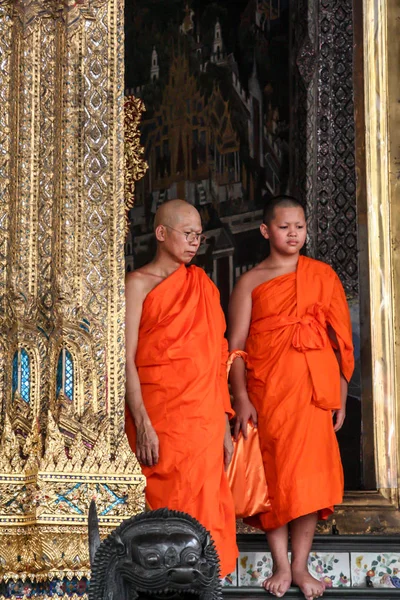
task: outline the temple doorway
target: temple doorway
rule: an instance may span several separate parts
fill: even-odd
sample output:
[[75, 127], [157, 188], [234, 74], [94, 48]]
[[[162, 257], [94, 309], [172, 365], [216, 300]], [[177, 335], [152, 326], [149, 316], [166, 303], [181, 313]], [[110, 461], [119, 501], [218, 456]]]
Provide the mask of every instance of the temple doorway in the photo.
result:
[[[155, 210], [166, 199], [182, 197], [195, 205], [201, 213], [207, 241], [196, 260], [220, 288], [223, 309], [227, 309], [229, 294], [240, 275], [262, 260], [268, 250], [258, 232], [264, 200], [280, 193], [291, 193], [301, 197], [307, 207], [308, 233], [306, 253], [330, 264], [337, 271], [345, 288], [352, 317], [356, 369], [349, 388], [347, 419], [338, 436], [344, 466], [346, 491], [376, 489], [372, 432], [371, 370], [368, 349], [369, 324], [368, 311], [369, 303], [365, 239], [360, 239], [359, 218], [364, 216], [364, 207], [357, 200], [355, 157], [356, 132], [354, 120], [354, 55], [353, 8], [350, 0], [331, 2], [293, 0], [179, 1], [163, 2], [163, 11], [157, 10], [157, 0], [135, 0], [126, 7], [126, 95], [142, 99], [146, 108], [141, 121], [141, 141], [149, 167], [145, 175], [136, 185], [127, 250], [127, 268], [139, 267], [151, 259], [154, 248], [151, 231]], [[361, 362], [361, 345], [366, 359]]]

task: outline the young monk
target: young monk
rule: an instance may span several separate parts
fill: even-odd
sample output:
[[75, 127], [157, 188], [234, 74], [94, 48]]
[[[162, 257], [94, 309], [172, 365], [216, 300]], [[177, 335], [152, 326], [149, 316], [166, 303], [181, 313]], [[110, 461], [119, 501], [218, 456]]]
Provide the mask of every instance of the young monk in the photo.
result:
[[[263, 237], [270, 241], [270, 256], [240, 278], [233, 292], [229, 309], [230, 329], [229, 342], [231, 351], [243, 351], [232, 365], [230, 377], [236, 414], [235, 436], [241, 430], [245, 436], [248, 420], [257, 425], [272, 511], [249, 519], [249, 523], [266, 531], [268, 543], [273, 559], [273, 575], [263, 583], [266, 590], [279, 597], [283, 596], [292, 582], [300, 588], [307, 600], [322, 596], [325, 586], [309, 574], [307, 564], [318, 518], [325, 519], [333, 512], [333, 506], [343, 500], [343, 474], [335, 432], [340, 429], [345, 418], [347, 388], [354, 366], [350, 317], [343, 288], [335, 272], [327, 264], [299, 255], [306, 239], [306, 222], [303, 207], [294, 197], [280, 196], [267, 203], [260, 229]], [[288, 559], [288, 534], [290, 530], [292, 551], [291, 566]]]
[[232, 413], [226, 375], [227, 343], [224, 337], [225, 323], [217, 289], [202, 269], [195, 266], [186, 267], [196, 254], [203, 237], [200, 216], [195, 208], [183, 200], [172, 200], [162, 205], [156, 213], [154, 226], [157, 243], [157, 251], [154, 261], [126, 276], [126, 430], [131, 447], [136, 454], [147, 480], [146, 499], [151, 509], [166, 507], [188, 513], [200, 521], [211, 533], [220, 557], [222, 577], [234, 570], [237, 556], [235, 510], [225, 471], [232, 457], [233, 447], [229, 424]]

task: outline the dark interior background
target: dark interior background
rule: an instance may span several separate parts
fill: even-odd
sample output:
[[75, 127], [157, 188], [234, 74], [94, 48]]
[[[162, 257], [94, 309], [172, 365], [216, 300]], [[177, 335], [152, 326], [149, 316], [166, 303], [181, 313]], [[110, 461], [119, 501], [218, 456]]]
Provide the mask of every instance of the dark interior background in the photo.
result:
[[[268, 248], [258, 231], [263, 203], [269, 196], [294, 191], [290, 179], [290, 147], [300, 126], [293, 110], [293, 39], [296, 35], [296, 2], [287, 0], [197, 0], [190, 2], [179, 0], [127, 0], [125, 11], [126, 35], [125, 48], [126, 94], [141, 97], [146, 107], [141, 126], [141, 138], [149, 168], [145, 176], [136, 186], [135, 207], [130, 211], [132, 264], [137, 268], [151, 260], [155, 248], [151, 233], [155, 211], [162, 201], [181, 196], [196, 205], [202, 217], [207, 240], [197, 259], [220, 288], [222, 306], [226, 312], [230, 292], [237, 278], [260, 261], [266, 255]], [[361, 433], [361, 411], [359, 385], [356, 376], [348, 400], [348, 412], [345, 424], [338, 436], [345, 473], [345, 488], [354, 490], [362, 488], [360, 447]]]

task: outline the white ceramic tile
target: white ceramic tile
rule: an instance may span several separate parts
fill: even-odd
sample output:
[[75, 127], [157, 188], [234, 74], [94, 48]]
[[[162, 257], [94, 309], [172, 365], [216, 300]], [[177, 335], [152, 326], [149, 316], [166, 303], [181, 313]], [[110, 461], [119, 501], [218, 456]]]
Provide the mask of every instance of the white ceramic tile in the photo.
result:
[[351, 582], [350, 571], [350, 558], [349, 553], [333, 553], [311, 552], [309, 556], [308, 566], [310, 574], [325, 583], [326, 587], [349, 587]]
[[238, 580], [239, 586], [248, 586], [259, 587], [265, 579], [272, 575], [272, 561], [271, 554], [268, 552], [263, 553], [257, 552], [241, 552], [238, 563]]
[[366, 587], [366, 576], [370, 575], [373, 586], [383, 588], [400, 588], [400, 553], [351, 553], [351, 579], [353, 587]]

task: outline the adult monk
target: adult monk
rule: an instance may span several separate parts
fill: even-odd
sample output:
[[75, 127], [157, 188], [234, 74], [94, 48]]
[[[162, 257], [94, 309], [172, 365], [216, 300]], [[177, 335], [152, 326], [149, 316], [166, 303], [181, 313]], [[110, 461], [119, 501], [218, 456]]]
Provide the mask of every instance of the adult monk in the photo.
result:
[[[354, 366], [350, 317], [343, 288], [335, 272], [326, 264], [300, 255], [306, 236], [306, 221], [302, 206], [294, 197], [280, 196], [269, 202], [265, 210], [260, 233], [270, 242], [270, 253], [267, 259], [241, 277], [233, 292], [229, 309], [230, 325], [229, 343], [231, 351], [241, 351], [231, 370], [231, 381], [237, 418], [235, 434], [242, 430], [245, 436], [249, 419], [258, 425], [260, 443], [272, 511], [249, 519], [250, 524], [265, 530], [274, 565], [273, 575], [263, 583], [267, 591], [279, 597], [283, 596], [292, 582], [300, 587], [307, 600], [321, 596], [325, 586], [308, 573], [307, 563], [318, 518], [325, 519], [342, 500], [343, 488], [343, 474], [335, 432], [340, 429], [344, 421], [348, 383]], [[288, 535], [290, 529], [292, 556], [290, 565], [288, 559]]]
[[232, 457], [233, 447], [229, 424], [232, 413], [226, 375], [227, 343], [224, 338], [225, 322], [216, 287], [201, 268], [194, 266], [187, 267], [195, 255], [203, 238], [200, 215], [193, 206], [183, 200], [171, 200], [161, 206], [156, 213], [154, 227], [157, 244], [156, 257], [148, 264], [126, 276], [126, 430], [131, 447], [136, 454], [147, 480], [146, 499], [151, 509], [166, 507], [188, 513], [200, 521], [211, 533], [220, 557], [222, 577], [235, 569], [237, 553], [236, 540], [235, 510], [225, 471]]

